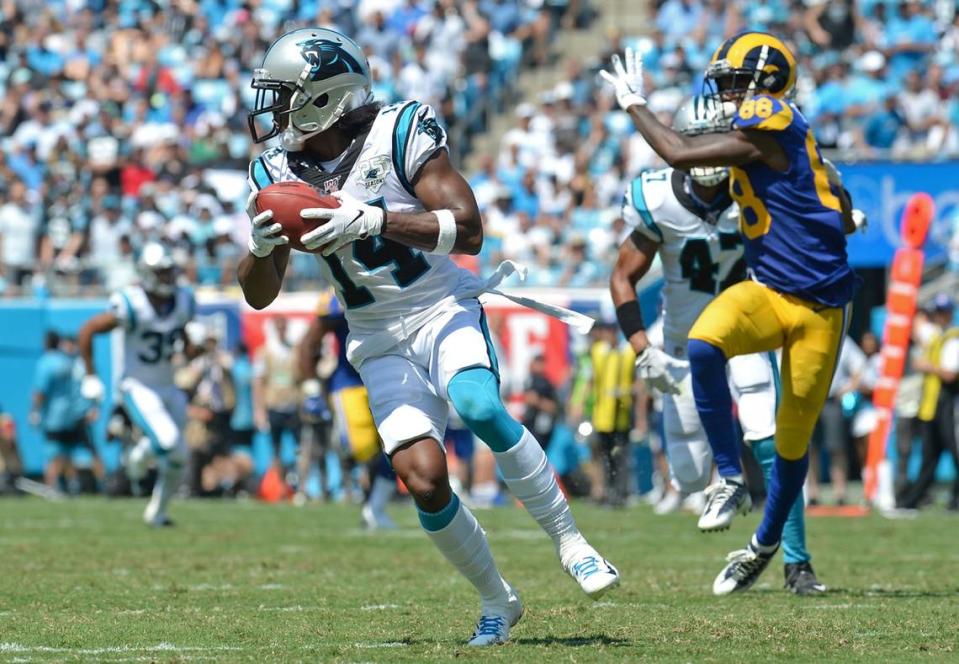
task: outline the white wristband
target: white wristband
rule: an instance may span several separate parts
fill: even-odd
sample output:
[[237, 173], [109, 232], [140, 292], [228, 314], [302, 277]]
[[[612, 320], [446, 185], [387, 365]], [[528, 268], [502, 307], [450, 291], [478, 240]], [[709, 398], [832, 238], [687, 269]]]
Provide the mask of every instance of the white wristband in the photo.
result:
[[453, 214], [450, 210], [444, 209], [432, 211], [438, 222], [438, 235], [436, 247], [427, 253], [441, 255], [448, 255], [453, 250], [457, 236], [457, 230], [455, 218]]

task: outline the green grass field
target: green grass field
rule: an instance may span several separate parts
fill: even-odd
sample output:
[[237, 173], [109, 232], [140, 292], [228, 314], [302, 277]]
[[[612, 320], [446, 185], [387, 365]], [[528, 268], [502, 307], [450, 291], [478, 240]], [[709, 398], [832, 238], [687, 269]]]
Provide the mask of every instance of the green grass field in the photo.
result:
[[818, 574], [832, 589], [824, 598], [800, 599], [781, 590], [782, 568], [778, 561], [749, 594], [718, 600], [708, 590], [728, 551], [744, 544], [759, 515], [737, 521], [731, 533], [700, 535], [690, 514], [656, 518], [646, 506], [615, 513], [580, 504], [575, 507], [582, 529], [623, 572], [623, 586], [599, 602], [591, 603], [561, 571], [549, 542], [522, 510], [509, 508], [479, 513], [504, 575], [519, 588], [528, 609], [509, 645], [476, 653], [463, 647], [478, 612], [472, 589], [454, 573], [418, 529], [411, 506], [394, 507], [403, 530], [373, 535], [358, 528], [358, 508], [343, 506], [295, 508], [254, 503], [192, 502], [175, 504], [176, 528], [156, 532], [139, 525], [141, 501], [84, 499], [53, 504], [34, 499], [0, 500], [0, 661], [424, 662], [431, 661], [575, 662], [640, 661], [864, 661], [959, 660], [959, 519], [937, 512], [912, 520], [818, 518], [810, 521], [810, 541]]

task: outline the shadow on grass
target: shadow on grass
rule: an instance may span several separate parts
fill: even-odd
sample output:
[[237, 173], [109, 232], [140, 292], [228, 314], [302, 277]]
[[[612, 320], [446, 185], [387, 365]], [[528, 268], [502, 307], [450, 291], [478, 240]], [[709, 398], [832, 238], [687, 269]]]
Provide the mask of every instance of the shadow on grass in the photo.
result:
[[615, 646], [625, 646], [632, 643], [625, 639], [600, 634], [595, 635], [576, 637], [562, 637], [512, 638], [511, 642], [523, 645], [557, 645], [569, 647], [598, 646], [596, 645]]
[[959, 588], [955, 588], [939, 590], [930, 590], [879, 588], [839, 588], [830, 586], [828, 592], [821, 597], [835, 597], [886, 598], [892, 599], [905, 598], [959, 598]]

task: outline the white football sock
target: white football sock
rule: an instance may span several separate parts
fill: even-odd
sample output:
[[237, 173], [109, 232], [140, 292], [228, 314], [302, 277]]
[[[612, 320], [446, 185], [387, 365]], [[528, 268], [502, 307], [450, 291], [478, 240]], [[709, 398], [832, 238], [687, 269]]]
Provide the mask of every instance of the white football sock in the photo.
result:
[[386, 507], [394, 495], [396, 488], [396, 481], [380, 476], [375, 476], [373, 482], [370, 492], [368, 503], [374, 515], [378, 516], [385, 515]]
[[489, 546], [485, 533], [467, 507], [460, 502], [459, 508], [450, 523], [442, 529], [436, 531], [424, 530], [446, 559], [465, 577], [471, 582], [481, 595], [483, 606], [494, 605], [505, 605], [508, 601], [507, 584], [498, 571]]
[[183, 471], [183, 465], [179, 463], [171, 463], [171, 459], [161, 458], [158, 463], [158, 473], [151, 497], [144, 513], [144, 521], [152, 522], [166, 515], [166, 510], [169, 502], [179, 486]]
[[542, 448], [529, 431], [524, 428], [523, 436], [515, 446], [504, 452], [494, 452], [497, 463], [510, 490], [542, 528], [553, 540], [561, 560], [565, 563], [569, 553], [578, 546], [584, 544], [585, 540], [579, 532], [567, 501], [556, 481], [554, 473]]

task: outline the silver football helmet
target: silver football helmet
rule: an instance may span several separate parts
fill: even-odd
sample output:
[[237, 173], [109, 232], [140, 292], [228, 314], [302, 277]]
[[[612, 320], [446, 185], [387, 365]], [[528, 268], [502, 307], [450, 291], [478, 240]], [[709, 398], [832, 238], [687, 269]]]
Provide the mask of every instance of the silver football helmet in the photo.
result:
[[176, 262], [169, 248], [158, 242], [148, 242], [142, 249], [137, 265], [140, 284], [147, 293], [161, 297], [169, 297], [174, 294], [177, 284], [177, 276]]
[[[308, 28], [288, 32], [275, 41], [266, 52], [262, 65], [253, 72], [252, 87], [257, 91], [254, 111], [248, 115], [248, 125], [255, 144], [280, 134], [283, 147], [292, 151], [300, 150], [307, 139], [329, 128], [346, 113], [371, 102], [371, 78], [369, 64], [361, 48], [349, 38], [333, 30], [322, 28]], [[257, 128], [258, 116], [272, 112], [272, 129], [263, 135]]]
[[[685, 135], [696, 135], [729, 131], [731, 127], [731, 121], [735, 111], [735, 105], [729, 102], [720, 102], [713, 98], [701, 96], [694, 96], [681, 105], [674, 118], [673, 126], [674, 130]], [[714, 186], [720, 183], [728, 177], [730, 170], [726, 167], [695, 167], [690, 169], [690, 174], [693, 179], [704, 186]]]

